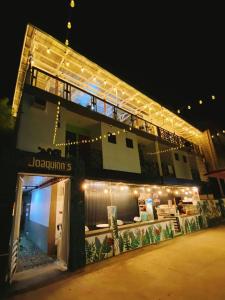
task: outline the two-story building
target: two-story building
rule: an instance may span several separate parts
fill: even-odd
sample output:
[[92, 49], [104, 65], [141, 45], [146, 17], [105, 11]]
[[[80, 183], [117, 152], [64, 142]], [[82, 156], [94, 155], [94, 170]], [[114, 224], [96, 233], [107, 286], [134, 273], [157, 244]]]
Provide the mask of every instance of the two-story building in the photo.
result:
[[[91, 253], [90, 244], [85, 243], [85, 236], [95, 236], [91, 233], [108, 227], [109, 212], [112, 207], [116, 208], [118, 226], [130, 226], [135, 221], [150, 221], [156, 219], [161, 207], [168, 206], [176, 212], [176, 206], [180, 200], [190, 205], [199, 199], [199, 194], [212, 194], [212, 188], [210, 182], [206, 176], [206, 158], [211, 159], [212, 154], [211, 137], [209, 131], [203, 132], [188, 123], [180, 117], [88, 59], [44, 32], [29, 24], [26, 30], [13, 102], [13, 115], [17, 117], [17, 187], [14, 206], [9, 259], [10, 263], [8, 279], [12, 280], [15, 273], [43, 263], [58, 261], [61, 268], [74, 270], [96, 260]], [[110, 236], [107, 236], [107, 243], [102, 243], [110, 257]]]

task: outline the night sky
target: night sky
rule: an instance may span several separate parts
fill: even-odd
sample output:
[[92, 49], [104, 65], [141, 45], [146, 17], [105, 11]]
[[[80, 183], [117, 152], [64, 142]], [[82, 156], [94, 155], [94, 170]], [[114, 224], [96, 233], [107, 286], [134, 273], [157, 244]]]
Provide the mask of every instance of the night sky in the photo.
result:
[[[225, 95], [224, 75], [225, 69], [224, 56], [225, 58], [224, 35], [225, 25], [224, 10], [214, 1], [209, 5], [204, 1], [193, 1], [193, 5], [190, 1], [149, 1], [105, 0], [101, 1], [85, 0], [78, 0], [73, 10], [70, 43], [71, 47], [163, 105], [174, 111], [183, 106], [192, 105], [192, 110], [185, 110], [180, 116], [201, 129], [211, 128], [213, 130], [220, 130], [225, 129], [225, 107], [224, 103]], [[6, 96], [12, 100], [26, 25], [29, 22], [60, 40], [64, 42], [69, 11], [69, 1], [61, 0], [53, 1], [49, 0], [25, 1], [7, 1], [1, 11], [8, 19], [7, 23], [4, 18], [0, 18], [1, 48], [0, 98]], [[204, 102], [202, 106], [197, 103], [200, 99]], [[216, 95], [216, 100], [210, 100], [212, 95]]]

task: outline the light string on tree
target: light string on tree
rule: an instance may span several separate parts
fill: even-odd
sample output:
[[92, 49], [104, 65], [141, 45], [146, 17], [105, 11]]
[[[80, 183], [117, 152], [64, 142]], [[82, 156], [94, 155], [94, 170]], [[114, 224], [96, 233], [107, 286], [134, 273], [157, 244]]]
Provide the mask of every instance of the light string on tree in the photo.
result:
[[[182, 106], [182, 107], [176, 110], [177, 114], [180, 114], [186, 110], [191, 110], [192, 108], [192, 106], [190, 105], [184, 105], [186, 106]], [[198, 100], [197, 104], [199, 105], [203, 105], [203, 104], [208, 102], [208, 100], [200, 100], [202, 99]], [[215, 95], [211, 95], [211, 100], [209, 101], [213, 100], [217, 100], [216, 99]]]
[[59, 100], [58, 103], [56, 113], [55, 124], [54, 128], [53, 141], [53, 145], [55, 145], [57, 132], [58, 128], [60, 124], [59, 125], [60, 117], [60, 106], [61, 104]]
[[65, 45], [68, 46], [69, 46], [70, 40], [70, 34], [72, 27], [72, 21], [71, 23], [72, 15], [72, 11], [75, 6], [75, 1], [73, 0], [68, 0], [69, 2], [68, 18], [66, 26], [67, 28], [66, 34]]

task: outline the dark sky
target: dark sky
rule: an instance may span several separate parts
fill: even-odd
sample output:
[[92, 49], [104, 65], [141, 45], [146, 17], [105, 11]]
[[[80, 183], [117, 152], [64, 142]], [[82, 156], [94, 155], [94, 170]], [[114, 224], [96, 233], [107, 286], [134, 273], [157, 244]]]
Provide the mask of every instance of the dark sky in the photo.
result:
[[[155, 1], [99, 0], [78, 0], [73, 11], [71, 36], [70, 41], [71, 47], [141, 91], [174, 111], [183, 106], [192, 105], [193, 109], [190, 111], [186, 110], [180, 115], [201, 129], [209, 128], [216, 129], [225, 129], [225, 107], [224, 103], [225, 95], [224, 75], [225, 69], [224, 57], [225, 53], [224, 41], [225, 21], [223, 8], [219, 6], [217, 1], [210, 1], [210, 5], [202, 1]], [[7, 1], [1, 11], [9, 20], [0, 19], [1, 47], [0, 97], [6, 96], [12, 99], [26, 25], [29, 22], [62, 41], [65, 39], [69, 2], [64, 0], [25, 1]], [[211, 95], [217, 96], [215, 101], [210, 100]], [[197, 104], [199, 99], [204, 101], [203, 105]]]

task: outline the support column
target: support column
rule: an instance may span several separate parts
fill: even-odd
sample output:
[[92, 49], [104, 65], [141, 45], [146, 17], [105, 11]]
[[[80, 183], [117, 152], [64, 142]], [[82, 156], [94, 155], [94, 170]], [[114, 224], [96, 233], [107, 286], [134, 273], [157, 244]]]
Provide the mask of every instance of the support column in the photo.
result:
[[[158, 152], [156, 155], [159, 168], [159, 172], [161, 177], [163, 177], [163, 173], [162, 169], [161, 162], [160, 154]], [[159, 146], [159, 142], [157, 141], [155, 141], [155, 146], [156, 152], [160, 151]]]
[[71, 178], [71, 192], [70, 215], [70, 242], [69, 259], [69, 263], [68, 268], [70, 271], [74, 271], [86, 265], [85, 248], [85, 211], [84, 196], [84, 192], [82, 189], [82, 185], [84, 178], [84, 165], [77, 158], [73, 166], [75, 170], [73, 178]]

